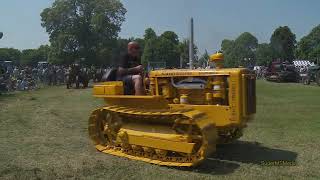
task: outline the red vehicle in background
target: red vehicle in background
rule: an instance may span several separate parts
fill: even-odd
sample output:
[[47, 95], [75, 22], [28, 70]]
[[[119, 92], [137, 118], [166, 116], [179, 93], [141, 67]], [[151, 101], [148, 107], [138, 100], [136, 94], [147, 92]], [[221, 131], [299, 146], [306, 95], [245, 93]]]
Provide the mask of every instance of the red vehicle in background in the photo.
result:
[[273, 61], [268, 68], [266, 73], [265, 76], [268, 81], [281, 82], [299, 82], [300, 77], [294, 65], [288, 62]]

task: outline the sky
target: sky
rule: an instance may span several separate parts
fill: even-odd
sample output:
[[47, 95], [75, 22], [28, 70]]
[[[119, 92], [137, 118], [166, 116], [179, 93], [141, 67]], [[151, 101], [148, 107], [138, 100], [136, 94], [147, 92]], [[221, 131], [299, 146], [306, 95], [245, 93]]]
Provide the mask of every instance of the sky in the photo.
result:
[[[258, 38], [259, 43], [269, 42], [270, 36], [276, 27], [288, 25], [295, 34], [298, 40], [309, 33], [311, 29], [320, 23], [320, 0], [310, 0], [306, 1], [300, 0], [121, 0], [127, 10], [126, 19], [118, 36], [125, 38], [134, 37], [142, 37], [146, 28], [150, 27], [154, 29], [158, 35], [166, 31], [172, 31], [176, 32], [181, 40], [185, 39], [189, 37], [189, 27], [190, 17], [194, 18], [194, 28], [195, 43], [199, 48], [200, 53], [205, 51], [214, 52], [220, 49], [220, 44], [223, 39], [234, 39], [243, 32], [249, 32]], [[0, 41], [0, 48], [5, 47], [12, 47], [20, 49], [36, 48], [43, 44], [48, 44], [48, 35], [41, 26], [40, 14], [43, 9], [50, 6], [54, 0], [1, 0], [0, 9], [0, 32], [4, 32], [4, 37]]]

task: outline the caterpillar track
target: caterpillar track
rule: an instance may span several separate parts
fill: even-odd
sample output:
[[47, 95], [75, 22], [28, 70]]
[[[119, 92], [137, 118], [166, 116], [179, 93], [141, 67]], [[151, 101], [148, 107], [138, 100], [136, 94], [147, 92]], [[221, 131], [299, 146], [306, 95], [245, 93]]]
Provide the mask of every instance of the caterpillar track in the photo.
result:
[[134, 160], [138, 160], [154, 164], [168, 166], [195, 166], [216, 150], [217, 130], [214, 124], [208, 122], [206, 114], [194, 109], [173, 110], [169, 108], [157, 109], [144, 109], [135, 107], [114, 105], [110, 105], [94, 110], [89, 119], [89, 136], [94, 141], [96, 149], [104, 153], [127, 158]]

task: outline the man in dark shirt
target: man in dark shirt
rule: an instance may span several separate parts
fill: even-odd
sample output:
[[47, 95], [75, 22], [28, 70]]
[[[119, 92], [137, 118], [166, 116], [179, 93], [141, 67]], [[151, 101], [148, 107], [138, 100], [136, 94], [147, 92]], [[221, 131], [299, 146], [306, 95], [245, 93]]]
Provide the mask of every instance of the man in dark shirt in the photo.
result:
[[135, 95], [143, 95], [145, 94], [143, 84], [143, 80], [142, 76], [143, 70], [143, 66], [141, 65], [140, 56], [140, 48], [138, 43], [136, 42], [131, 42], [129, 43], [128, 44], [128, 52], [121, 57], [117, 74], [118, 79], [124, 81], [125, 84], [129, 84], [129, 86], [131, 85], [134, 87]]

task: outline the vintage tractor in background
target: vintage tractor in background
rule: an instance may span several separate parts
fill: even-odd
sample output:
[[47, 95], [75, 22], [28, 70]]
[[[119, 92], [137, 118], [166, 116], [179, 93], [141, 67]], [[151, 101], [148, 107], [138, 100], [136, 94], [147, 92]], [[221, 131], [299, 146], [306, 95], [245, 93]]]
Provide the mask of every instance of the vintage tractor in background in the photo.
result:
[[270, 81], [279, 82], [299, 82], [300, 77], [294, 65], [289, 63], [284, 63], [277, 61], [273, 62], [272, 62], [267, 71], [265, 75], [266, 80]]
[[124, 93], [128, 92], [122, 81], [110, 81], [101, 83], [94, 86], [93, 91], [94, 96], [105, 100], [105, 105], [93, 111], [89, 119], [89, 135], [98, 151], [108, 154], [165, 166], [195, 166], [207, 158], [210, 154], [215, 152], [217, 144], [232, 142], [242, 136], [243, 130], [256, 112], [256, 100], [255, 73], [245, 68], [232, 68], [228, 69], [222, 67], [223, 56], [220, 52], [210, 57], [216, 64], [216, 69], [172, 69], [154, 70], [149, 73], [149, 84], [146, 89], [146, 96], [137, 96]]
[[320, 66], [318, 65], [314, 65], [316, 66], [310, 66], [305, 70], [306, 71], [300, 74], [302, 81], [303, 84], [308, 85], [312, 82], [315, 82], [319, 87], [320, 85]]

